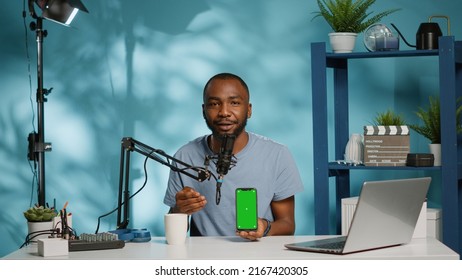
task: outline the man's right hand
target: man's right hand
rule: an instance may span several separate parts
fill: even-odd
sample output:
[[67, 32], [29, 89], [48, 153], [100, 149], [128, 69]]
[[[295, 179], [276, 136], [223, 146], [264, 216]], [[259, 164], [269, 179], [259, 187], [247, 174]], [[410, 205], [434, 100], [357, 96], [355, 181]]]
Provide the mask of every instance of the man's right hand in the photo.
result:
[[195, 212], [199, 211], [203, 209], [207, 203], [205, 197], [191, 187], [186, 187], [179, 191], [176, 195], [176, 206], [172, 210], [177, 213], [184, 213], [189, 215]]

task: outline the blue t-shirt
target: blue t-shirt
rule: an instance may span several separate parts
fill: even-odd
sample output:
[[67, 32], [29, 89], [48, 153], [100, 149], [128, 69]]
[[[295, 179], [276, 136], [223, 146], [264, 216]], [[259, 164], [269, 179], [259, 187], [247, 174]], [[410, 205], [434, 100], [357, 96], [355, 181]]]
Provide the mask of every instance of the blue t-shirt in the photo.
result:
[[[279, 201], [290, 197], [299, 192], [303, 191], [303, 186], [298, 169], [292, 156], [287, 147], [263, 136], [248, 132], [249, 140], [245, 148], [235, 155], [236, 164], [225, 174], [221, 190], [221, 200], [218, 206], [215, 201], [216, 193], [216, 182], [214, 178], [201, 182], [179, 173], [171, 171], [164, 202], [167, 206], [174, 207], [176, 203], [175, 194], [186, 186], [192, 187], [207, 199], [207, 204], [204, 209], [191, 215], [200, 234], [206, 236], [234, 236], [236, 231], [235, 220], [235, 188], [257, 188], [258, 206], [258, 217], [274, 221], [270, 205], [271, 201]], [[188, 143], [179, 149], [174, 157], [191, 165], [203, 167], [206, 155], [213, 155], [213, 151], [209, 147], [207, 143], [207, 136], [202, 136]], [[210, 162], [209, 170], [216, 175], [216, 160]]]

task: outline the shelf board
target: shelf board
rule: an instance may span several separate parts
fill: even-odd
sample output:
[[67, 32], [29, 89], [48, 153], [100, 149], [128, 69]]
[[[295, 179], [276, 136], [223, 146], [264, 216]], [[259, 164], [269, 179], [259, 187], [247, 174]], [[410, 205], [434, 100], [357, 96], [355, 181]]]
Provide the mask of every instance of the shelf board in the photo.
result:
[[421, 170], [441, 170], [441, 166], [423, 167], [400, 166], [366, 166], [360, 165], [356, 166], [343, 164], [340, 164], [336, 162], [330, 162], [328, 166], [330, 171], [331, 170], [410, 170], [414, 171]]
[[329, 61], [329, 59], [350, 59], [371, 58], [379, 58], [400, 57], [404, 57], [427, 56], [438, 56], [439, 52], [438, 50], [404, 50], [402, 51], [386, 51], [364, 52], [340, 53], [326, 53], [326, 57]]

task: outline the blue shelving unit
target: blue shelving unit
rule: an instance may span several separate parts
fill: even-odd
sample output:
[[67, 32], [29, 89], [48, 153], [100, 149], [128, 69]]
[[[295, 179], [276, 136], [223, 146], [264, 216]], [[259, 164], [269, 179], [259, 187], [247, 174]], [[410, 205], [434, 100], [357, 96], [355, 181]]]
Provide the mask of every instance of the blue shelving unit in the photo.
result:
[[[332, 234], [329, 229], [330, 220], [329, 197], [329, 177], [335, 177], [337, 230], [336, 234], [340, 233], [341, 209], [341, 199], [350, 196], [350, 170], [390, 170], [397, 172], [404, 170], [430, 170], [441, 172], [443, 241], [448, 246], [461, 255], [462, 249], [462, 201], [461, 164], [457, 161], [462, 158], [462, 151], [458, 142], [462, 144], [462, 138], [456, 134], [456, 99], [462, 95], [462, 41], [454, 41], [454, 36], [444, 36], [439, 38], [439, 50], [425, 50], [382, 52], [367, 52], [340, 54], [326, 52], [325, 42], [311, 43], [311, 50], [313, 121], [314, 191], [315, 199], [315, 231], [317, 235]], [[342, 159], [345, 146], [349, 137], [348, 84], [348, 61], [355, 59], [414, 57], [418, 58], [426, 56], [437, 56], [439, 61], [439, 78], [441, 113], [442, 133], [442, 167], [374, 167], [341, 165], [334, 162], [329, 162], [328, 147], [328, 113], [327, 90], [327, 69], [333, 69], [333, 88], [334, 136], [335, 159]]]

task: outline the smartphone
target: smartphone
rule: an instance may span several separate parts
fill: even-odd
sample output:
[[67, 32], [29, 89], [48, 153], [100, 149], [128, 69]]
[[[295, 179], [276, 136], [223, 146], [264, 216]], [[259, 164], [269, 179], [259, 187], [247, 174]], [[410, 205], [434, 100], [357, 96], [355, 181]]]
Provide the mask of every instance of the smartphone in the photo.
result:
[[236, 229], [239, 231], [252, 231], [257, 230], [258, 224], [257, 201], [257, 190], [253, 188], [237, 188], [235, 192], [236, 210]]

